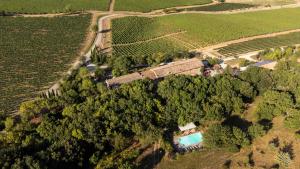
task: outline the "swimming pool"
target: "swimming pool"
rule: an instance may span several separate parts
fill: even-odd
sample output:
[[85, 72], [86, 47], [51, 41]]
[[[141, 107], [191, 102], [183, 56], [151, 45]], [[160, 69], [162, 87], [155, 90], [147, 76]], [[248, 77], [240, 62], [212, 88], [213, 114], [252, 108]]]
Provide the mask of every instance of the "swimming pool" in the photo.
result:
[[197, 133], [196, 133], [185, 136], [179, 138], [178, 141], [181, 146], [188, 147], [194, 145], [196, 145], [202, 142], [203, 141], [203, 137], [201, 133], [199, 132]]

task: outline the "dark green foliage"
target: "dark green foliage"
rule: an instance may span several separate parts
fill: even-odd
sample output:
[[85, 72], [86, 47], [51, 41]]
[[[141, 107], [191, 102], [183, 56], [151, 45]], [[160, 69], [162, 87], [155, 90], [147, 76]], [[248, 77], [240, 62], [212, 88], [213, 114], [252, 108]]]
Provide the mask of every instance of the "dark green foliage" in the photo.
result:
[[266, 134], [266, 132], [264, 128], [265, 127], [259, 124], [254, 124], [252, 125], [248, 128], [248, 130], [249, 136], [253, 139], [258, 138], [256, 137], [260, 137]]
[[262, 101], [258, 106], [257, 113], [258, 111], [259, 119], [263, 119], [272, 120], [274, 116], [282, 115], [282, 114], [287, 112], [289, 109], [293, 108], [293, 101], [292, 97], [289, 93], [274, 91], [268, 91], [264, 93]]
[[91, 61], [96, 64], [98, 65], [102, 65], [102, 64], [106, 63], [107, 59], [107, 55], [96, 49], [92, 51], [91, 56]]
[[263, 93], [267, 90], [272, 88], [273, 86], [273, 78], [270, 70], [255, 67], [251, 67], [246, 71], [242, 72], [239, 77], [243, 80], [248, 82], [252, 85], [253, 85], [255, 90], [259, 91], [259, 94]]
[[287, 117], [285, 119], [285, 123], [284, 123], [287, 128], [299, 130], [300, 128], [300, 110], [290, 110], [289, 112], [288, 110]]
[[186, 51], [179, 51], [181, 52], [163, 53], [156, 53], [149, 55], [141, 55], [143, 56], [137, 55], [134, 56], [130, 55], [114, 55], [110, 57], [107, 61], [112, 69], [112, 72], [113, 76], [119, 76], [125, 74], [126, 74], [130, 71], [134, 71], [138, 68], [151, 66], [156, 65], [163, 63], [166, 63], [171, 62], [176, 59], [189, 58], [193, 57], [195, 55], [192, 53], [190, 53]]
[[212, 66], [216, 64], [219, 64], [220, 62], [220, 60], [216, 58], [208, 58], [207, 60], [210, 65]]
[[208, 130], [205, 132], [204, 137], [204, 142], [206, 147], [211, 148], [224, 148], [233, 151], [238, 150], [238, 148], [243, 147], [249, 145], [250, 141], [249, 140], [247, 134], [240, 129], [236, 127], [223, 126], [219, 124], [215, 124], [215, 125], [210, 126]]
[[6, 117], [6, 115], [4, 114], [5, 113], [0, 111], [0, 131], [2, 131], [3, 130], [5, 126], [4, 125], [4, 121]]
[[[171, 76], [157, 83], [149, 80], [137, 81], [130, 84], [126, 84], [112, 90], [107, 89], [103, 84], [93, 82], [86, 68], [81, 68], [65, 80], [61, 86], [61, 95], [36, 99], [36, 100], [23, 103], [20, 108], [20, 122], [9, 117], [5, 122], [5, 131], [7, 132], [1, 140], [5, 146], [0, 148], [4, 157], [0, 162], [10, 167], [14, 165], [25, 165], [23, 157], [32, 157], [31, 163], [52, 168], [83, 168], [96, 166], [100, 168], [136, 168], [134, 160], [137, 156], [136, 149], [126, 151], [135, 141], [147, 145], [162, 139], [164, 148], [172, 151], [170, 137], [166, 137], [179, 125], [192, 121], [199, 122], [199, 124], [218, 121], [225, 119], [234, 113], [242, 113], [245, 102], [252, 100], [256, 92], [250, 84], [230, 75], [226, 75], [212, 78], [181, 76]], [[237, 127], [225, 127], [226, 138], [221, 138], [222, 143], [211, 143], [219, 148], [228, 145], [229, 150], [236, 151], [240, 148], [249, 144], [247, 134]]]
[[[192, 121], [201, 126], [208, 126], [208, 130], [204, 134], [204, 145], [208, 148], [224, 148], [230, 151], [238, 151], [242, 147], [249, 145], [251, 141], [257, 137], [263, 136], [270, 127], [262, 123], [266, 121], [270, 122], [274, 116], [286, 115], [285, 123], [288, 128], [299, 130], [298, 118], [299, 88], [298, 83], [291, 83], [286, 86], [284, 91], [278, 91], [273, 88], [283, 88], [280, 77], [285, 75], [280, 72], [291, 71], [296, 75], [299, 70], [295, 63], [280, 63], [278, 70], [271, 72], [267, 70], [256, 68], [251, 68], [238, 76], [232, 76], [228, 74], [209, 78], [184, 76], [171, 76], [156, 82], [148, 80], [144, 80], [122, 85], [118, 88], [109, 90], [101, 83], [97, 83], [92, 80], [87, 69], [82, 68], [75, 72], [62, 83], [61, 95], [47, 98], [38, 98], [33, 101], [23, 103], [20, 107], [20, 119], [7, 118], [4, 122], [5, 132], [1, 138], [0, 154], [2, 158], [0, 164], [9, 168], [13, 166], [25, 166], [30, 165], [38, 167], [59, 168], [87, 168], [91, 167], [106, 168], [137, 168], [135, 160], [139, 153], [136, 148], [132, 148], [136, 142], [146, 145], [159, 141], [166, 150], [172, 151], [171, 136], [178, 125], [182, 125]], [[251, 102], [258, 93], [263, 96], [258, 106], [259, 124], [253, 124], [241, 118], [241, 114], [244, 110], [245, 104]], [[128, 64], [120, 61], [114, 64]], [[120, 58], [126, 60], [131, 58]]]
[[[243, 109], [243, 102], [255, 95], [255, 91], [250, 86], [247, 82], [243, 82], [231, 76], [226, 76], [209, 79], [201, 77], [194, 78], [186, 76], [178, 77], [173, 76], [168, 78], [160, 83], [158, 86], [158, 94], [165, 99], [166, 104], [164, 112], [166, 113], [167, 119], [163, 119], [171, 124], [177, 123], [184, 124], [193, 121], [204, 121], [206, 120], [211, 121], [224, 119], [233, 113], [241, 113]], [[243, 84], [249, 87], [247, 89], [242, 85], [238, 84]], [[169, 121], [168, 118], [173, 120], [178, 119], [178, 121]]]
[[297, 51], [295, 47], [287, 47], [285, 48], [276, 48], [272, 50], [269, 49], [262, 52], [261, 51], [260, 57], [266, 60], [280, 60], [284, 58], [288, 59], [289, 58], [294, 56]]

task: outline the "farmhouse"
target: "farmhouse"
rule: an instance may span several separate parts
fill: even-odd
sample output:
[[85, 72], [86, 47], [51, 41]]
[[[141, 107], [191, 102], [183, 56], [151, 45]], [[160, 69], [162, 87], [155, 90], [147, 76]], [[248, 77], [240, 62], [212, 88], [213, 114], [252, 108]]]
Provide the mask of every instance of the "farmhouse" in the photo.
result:
[[146, 78], [154, 80], [162, 78], [171, 75], [178, 75], [182, 74], [194, 76], [198, 75], [202, 75], [201, 70], [204, 66], [201, 60], [197, 58], [191, 58], [193, 59], [188, 59], [172, 62], [166, 65], [161, 66], [153, 68], [150, 69], [142, 72], [137, 72], [130, 74], [118, 77], [112, 79], [106, 80], [107, 87], [111, 87], [131, 82], [137, 80], [145, 79]]
[[165, 77], [170, 75], [183, 74], [195, 76], [195, 75], [199, 75], [201, 74], [200, 71], [203, 66], [204, 68], [202, 61], [197, 58], [191, 58], [193, 59], [189, 59], [173, 62], [171, 63], [166, 65], [150, 69], [155, 75], [157, 80], [157, 78], [160, 78]]

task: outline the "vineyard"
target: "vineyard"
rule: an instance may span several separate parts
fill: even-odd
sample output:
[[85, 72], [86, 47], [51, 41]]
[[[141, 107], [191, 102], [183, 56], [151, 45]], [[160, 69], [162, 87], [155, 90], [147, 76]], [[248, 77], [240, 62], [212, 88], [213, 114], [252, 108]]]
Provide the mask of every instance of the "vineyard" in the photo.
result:
[[[150, 54], [152, 51], [159, 52], [164, 52], [164, 48], [158, 47], [164, 42], [159, 42], [162, 40], [172, 39], [174, 45], [173, 50], [177, 50], [180, 47], [185, 46], [185, 48], [192, 49], [199, 48], [241, 38], [270, 33], [296, 29], [300, 28], [300, 19], [299, 21], [300, 11], [298, 7], [294, 9], [284, 9], [246, 13], [230, 14], [187, 14], [171, 15], [153, 18], [131, 17], [120, 18], [113, 21], [113, 43], [114, 51], [119, 54], [126, 53], [130, 53], [130, 51], [135, 51], [130, 54], [139, 54], [145, 52]], [[163, 37], [177, 32], [179, 34], [167, 37]], [[136, 42], [146, 41], [145, 44]], [[124, 45], [128, 44], [127, 46], [117, 46], [120, 44]], [[133, 46], [139, 46], [138, 50]], [[134, 42], [138, 44], [129, 44]]]
[[10, 112], [15, 110], [20, 103], [37, 95], [39, 91], [45, 90], [61, 77], [63, 73], [68, 69], [76, 57], [78, 50], [79, 52], [80, 44], [85, 40], [85, 33], [89, 25], [90, 19], [90, 15], [81, 15], [79, 16], [71, 16], [48, 18], [25, 18], [19, 17], [15, 18], [9, 17], [0, 17], [0, 25], [1, 29], [0, 34], [0, 88], [0, 111]]
[[282, 35], [274, 37], [257, 39], [245, 42], [234, 44], [218, 49], [217, 49], [219, 53], [226, 57], [234, 56], [238, 56], [238, 55], [261, 50], [285, 46], [291, 46], [296, 44], [300, 44], [300, 32], [296, 32], [298, 33], [291, 33], [286, 35]]
[[108, 9], [109, 4], [109, 0], [89, 0], [87, 4], [87, 0], [43, 0], [42, 2], [39, 0], [1, 0], [0, 3], [0, 11], [14, 12], [19, 13], [52, 13], [67, 12], [71, 12], [85, 10], [100, 10], [104, 11]]
[[225, 11], [241, 9], [250, 8], [257, 6], [255, 5], [248, 4], [234, 3], [222, 3], [213, 5], [197, 7], [183, 9], [181, 10], [192, 11]]
[[151, 55], [155, 53], [170, 53], [178, 51], [188, 50], [189, 48], [177, 42], [170, 38], [163, 38], [165, 39], [155, 40], [150, 42], [146, 42], [141, 44], [135, 44], [124, 46], [118, 46], [114, 47], [113, 54], [117, 56], [125, 55], [130, 56], [136, 56]]
[[154, 18], [138, 17], [127, 17], [120, 19], [116, 19], [112, 21], [113, 40], [113, 44], [119, 44], [130, 43], [134, 42], [143, 41], [159, 37], [169, 34], [179, 32], [182, 30], [178, 29], [172, 29], [172, 25], [168, 25], [161, 22], [158, 22], [158, 20]]
[[125, 17], [127, 18], [117, 19], [113, 20], [112, 25], [113, 37], [112, 35], [113, 47], [113, 53], [116, 55], [130, 55], [134, 56], [149, 55], [160, 52], [166, 53], [180, 50], [184, 50], [191, 49], [191, 47], [184, 45], [179, 39], [175, 38], [180, 35], [185, 33], [183, 30], [172, 28], [172, 25], [168, 25], [161, 22], [154, 18], [138, 17]]
[[153, 10], [166, 8], [178, 6], [194, 5], [198, 5], [207, 4], [213, 2], [210, 0], [116, 0], [115, 6], [115, 10], [122, 11], [131, 11], [148, 12]]

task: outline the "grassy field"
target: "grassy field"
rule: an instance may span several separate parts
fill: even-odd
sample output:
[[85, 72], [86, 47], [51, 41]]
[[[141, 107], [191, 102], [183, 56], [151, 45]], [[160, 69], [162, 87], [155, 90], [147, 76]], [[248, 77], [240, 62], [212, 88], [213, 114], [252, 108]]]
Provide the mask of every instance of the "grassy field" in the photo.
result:
[[35, 96], [39, 91], [47, 89], [50, 86], [57, 80], [62, 77], [63, 72], [67, 70], [78, 55], [81, 44], [84, 41], [86, 32], [90, 22], [90, 15], [82, 15], [78, 16], [71, 16], [48, 18], [25, 18], [19, 17], [15, 18], [9, 17], [0, 17], [0, 25], [1, 29], [0, 34], [0, 102], [0, 111], [10, 112], [16, 109], [19, 103]]
[[51, 13], [68, 12], [72, 11], [91, 10], [101, 10], [103, 11], [108, 10], [109, 2], [109, 0], [1, 0], [0, 3], [0, 11], [4, 11], [20, 13]]
[[[151, 46], [148, 41], [143, 44], [139, 44], [140, 46], [138, 50], [142, 52], [143, 51], [148, 51], [165, 52], [159, 48], [161, 41], [168, 41], [171, 39], [173, 43], [178, 43], [174, 46], [174, 50], [178, 49], [178, 46], [184, 46], [190, 49], [195, 48], [199, 48], [245, 37], [282, 31], [300, 28], [300, 21], [298, 17], [300, 14], [300, 8], [293, 9], [283, 9], [268, 11], [263, 11], [246, 13], [232, 14], [187, 14], [171, 15], [153, 18], [143, 18], [129, 17], [117, 19], [113, 21], [113, 45], [151, 40]], [[169, 35], [178, 32], [182, 32], [175, 35]], [[122, 51], [114, 47], [115, 51]], [[126, 46], [130, 49], [130, 45]], [[167, 35], [169, 37], [163, 37]]]
[[152, 10], [160, 9], [178, 6], [194, 5], [198, 5], [207, 4], [213, 2], [210, 0], [116, 0], [115, 6], [115, 10], [122, 11], [131, 11], [148, 12]]
[[163, 159], [161, 162], [157, 167], [157, 169], [204, 169], [202, 168], [209, 169], [221, 169], [226, 160], [232, 156], [233, 154], [228, 152], [222, 151], [214, 151], [204, 150], [206, 151], [194, 152], [183, 155], [179, 155], [177, 160]]
[[286, 35], [282, 35], [274, 37], [257, 39], [240, 43], [234, 44], [218, 49], [217, 49], [220, 54], [227, 57], [234, 56], [238, 56], [238, 55], [261, 50], [285, 46], [291, 46], [296, 44], [300, 44], [300, 32], [295, 32], [297, 33], [291, 33]]
[[233, 10], [242, 9], [254, 7], [257, 5], [246, 4], [236, 3], [221, 3], [219, 4], [218, 4], [207, 6], [196, 7], [183, 9], [183, 10], [190, 11], [226, 11]]

